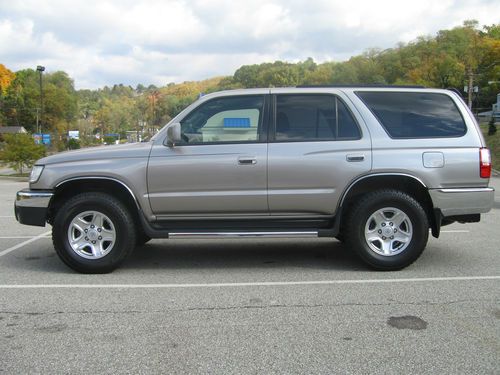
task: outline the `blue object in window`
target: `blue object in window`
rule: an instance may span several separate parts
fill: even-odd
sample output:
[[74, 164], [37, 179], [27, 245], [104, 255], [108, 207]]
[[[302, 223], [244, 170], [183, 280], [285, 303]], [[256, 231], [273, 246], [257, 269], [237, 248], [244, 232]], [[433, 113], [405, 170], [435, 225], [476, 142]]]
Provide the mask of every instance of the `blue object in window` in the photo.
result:
[[223, 124], [224, 128], [249, 128], [251, 127], [249, 118], [224, 118], [224, 122]]

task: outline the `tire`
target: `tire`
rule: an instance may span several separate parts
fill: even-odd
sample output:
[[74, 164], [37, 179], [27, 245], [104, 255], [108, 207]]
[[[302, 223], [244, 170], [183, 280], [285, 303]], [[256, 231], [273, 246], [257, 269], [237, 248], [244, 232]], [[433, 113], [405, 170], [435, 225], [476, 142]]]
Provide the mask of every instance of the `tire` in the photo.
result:
[[115, 269], [132, 253], [136, 243], [136, 232], [133, 218], [125, 205], [115, 198], [105, 193], [91, 192], [76, 195], [65, 202], [59, 209], [55, 217], [52, 232], [53, 245], [60, 259], [68, 266], [74, 270], [81, 273], [95, 274], [108, 273]]
[[429, 223], [426, 213], [419, 202], [407, 194], [396, 190], [380, 190], [365, 195], [355, 204], [347, 218], [345, 237], [346, 244], [369, 266], [373, 269], [387, 271], [399, 270], [412, 264], [422, 253], [427, 243], [429, 232]]

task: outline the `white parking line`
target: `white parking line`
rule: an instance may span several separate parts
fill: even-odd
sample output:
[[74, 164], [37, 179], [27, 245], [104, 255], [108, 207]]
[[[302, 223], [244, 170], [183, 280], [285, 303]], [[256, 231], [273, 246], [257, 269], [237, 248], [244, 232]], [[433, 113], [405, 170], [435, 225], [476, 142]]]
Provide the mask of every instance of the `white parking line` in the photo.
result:
[[39, 239], [43, 238], [47, 238], [47, 237], [51, 232], [52, 231], [48, 231], [37, 236], [31, 238], [14, 246], [2, 251], [0, 251], [0, 257], [1, 257], [7, 254], [24, 246]]
[[468, 233], [471, 231], [467, 230], [441, 230], [440, 233]]
[[0, 216], [0, 218], [12, 218], [16, 217], [12, 215], [9, 215], [5, 216]]
[[179, 284], [10, 284], [0, 284], [0, 289], [50, 289], [54, 288], [63, 289], [160, 289], [195, 288], [245, 287], [276, 286], [318, 285], [353, 284], [403, 283], [430, 282], [457, 281], [494, 280], [500, 280], [500, 276], [461, 276], [459, 277], [409, 278], [389, 279], [373, 279], [329, 280], [307, 281], [259, 282], [227, 283]]
[[[30, 239], [36, 237], [34, 236], [0, 236], [0, 239], [26, 239], [24, 238]], [[49, 237], [48, 235], [47, 238]]]

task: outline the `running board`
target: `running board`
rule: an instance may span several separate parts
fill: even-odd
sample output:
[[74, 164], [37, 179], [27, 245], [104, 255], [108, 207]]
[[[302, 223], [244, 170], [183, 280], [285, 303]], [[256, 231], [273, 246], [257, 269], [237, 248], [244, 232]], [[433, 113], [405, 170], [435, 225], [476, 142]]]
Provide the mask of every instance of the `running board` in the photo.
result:
[[170, 232], [168, 235], [169, 238], [175, 238], [179, 239], [186, 238], [199, 238], [203, 239], [214, 238], [233, 238], [256, 237], [268, 238], [307, 237], [318, 237], [318, 231], [281, 231], [283, 232], [275, 231], [258, 231], [254, 232], [250, 231], [245, 232]]

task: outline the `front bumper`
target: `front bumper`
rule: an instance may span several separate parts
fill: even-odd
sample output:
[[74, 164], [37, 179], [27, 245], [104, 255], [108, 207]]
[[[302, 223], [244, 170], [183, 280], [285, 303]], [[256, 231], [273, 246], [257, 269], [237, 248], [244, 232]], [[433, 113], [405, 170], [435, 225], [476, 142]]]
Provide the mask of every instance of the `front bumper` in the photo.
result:
[[435, 209], [439, 209], [444, 217], [486, 213], [492, 209], [494, 202], [494, 188], [487, 187], [485, 188], [450, 188], [430, 189], [429, 192]]
[[14, 207], [15, 215], [17, 221], [22, 224], [38, 226], [45, 226], [47, 218], [48, 208], [53, 195], [51, 191], [32, 190], [24, 189], [16, 193], [16, 199]]

